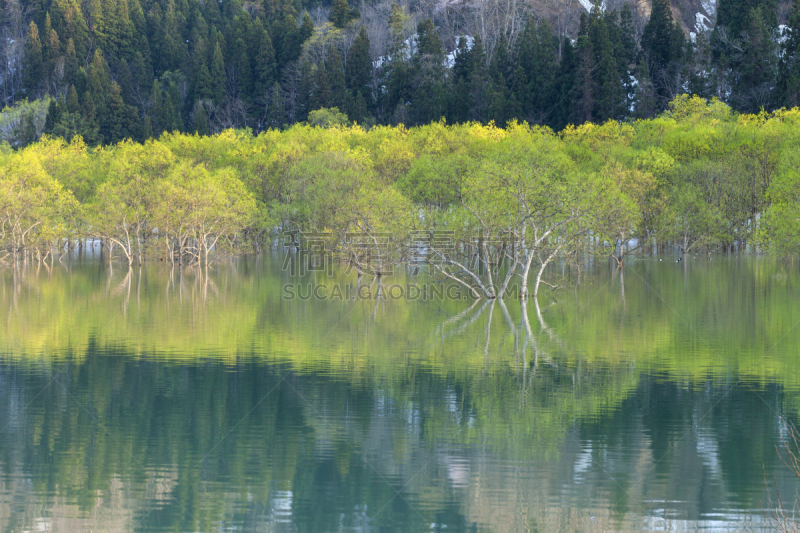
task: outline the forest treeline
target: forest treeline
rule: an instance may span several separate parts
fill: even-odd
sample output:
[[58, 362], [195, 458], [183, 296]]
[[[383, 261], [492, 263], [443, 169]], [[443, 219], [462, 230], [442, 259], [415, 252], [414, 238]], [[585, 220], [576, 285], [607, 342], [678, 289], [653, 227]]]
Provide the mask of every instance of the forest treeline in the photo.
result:
[[107, 258], [120, 257], [132, 264], [149, 259], [173, 262], [207, 262], [216, 253], [257, 251], [285, 243], [278, 234], [296, 230], [320, 233], [326, 249], [360, 272], [382, 274], [398, 264], [427, 264], [433, 272], [465, 286], [476, 296], [501, 297], [513, 280], [524, 294], [537, 291], [547, 266], [554, 258], [575, 257], [584, 252], [616, 257], [621, 264], [627, 252], [672, 247], [686, 254], [732, 250], [752, 245], [786, 256], [800, 252], [800, 109], [739, 115], [724, 103], [685, 95], [672, 100], [669, 110], [656, 118], [624, 124], [614, 121], [568, 128], [557, 134], [547, 127], [512, 122], [505, 128], [477, 123], [446, 125], [443, 121], [416, 128], [341, 126], [325, 128], [303, 124], [254, 136], [249, 130], [227, 130], [213, 137], [170, 132], [141, 144], [131, 141], [90, 149], [78, 136], [69, 141], [47, 137], [18, 151], [6, 146], [0, 154], [0, 243], [6, 263], [26, 258], [45, 259], [91, 239], [104, 242]]
[[364, 125], [422, 125], [445, 118], [448, 123], [481, 122], [504, 126], [514, 120], [561, 129], [570, 124], [655, 117], [679, 93], [720, 99], [739, 112], [753, 113], [797, 106], [800, 83], [800, 1], [785, 15], [774, 0], [720, 0], [714, 27], [688, 37], [673, 16], [669, 0], [654, 0], [649, 14], [617, 0], [598, 4], [589, 12], [568, 2], [539, 9], [537, 3], [465, 2], [413, 2], [407, 5], [381, 0], [349, 6], [347, 0], [333, 0], [330, 5], [314, 0], [215, 1], [169, 0], [1, 0], [0, 5], [1, 54], [5, 60], [0, 68], [0, 94], [6, 108], [0, 119], [0, 138], [19, 148], [46, 134], [69, 140], [79, 134], [88, 145], [112, 144], [127, 138], [142, 141], [169, 132], [212, 134], [231, 128], [252, 130], [254, 134], [307, 121], [312, 110], [336, 107], [348, 120]]

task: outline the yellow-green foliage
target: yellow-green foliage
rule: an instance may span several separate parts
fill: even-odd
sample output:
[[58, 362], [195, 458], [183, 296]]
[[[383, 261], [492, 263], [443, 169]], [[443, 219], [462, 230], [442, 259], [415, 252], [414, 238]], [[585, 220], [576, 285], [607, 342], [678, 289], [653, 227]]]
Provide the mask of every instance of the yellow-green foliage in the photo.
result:
[[[800, 208], [795, 194], [800, 109], [738, 116], [722, 103], [683, 95], [673, 101], [668, 112], [654, 119], [622, 124], [615, 122], [569, 127], [557, 136], [546, 128], [511, 123], [505, 129], [476, 123], [450, 126], [440, 122], [416, 128], [380, 126], [366, 130], [360, 126], [337, 125], [329, 128], [298, 125], [284, 132], [268, 131], [256, 137], [244, 131], [228, 130], [210, 138], [174, 133], [143, 144], [126, 142], [92, 151], [78, 138], [69, 143], [48, 137], [18, 152], [0, 152], [0, 207], [5, 208], [0, 244], [7, 252], [37, 251], [73, 238], [100, 237], [120, 246], [132, 259], [152, 245], [164, 250], [191, 241], [198, 255], [222, 243], [265, 245], [277, 228], [329, 229], [336, 237], [351, 231], [405, 231], [434, 224], [476, 225], [475, 213], [499, 212], [511, 218], [520, 208], [520, 194], [561, 186], [608, 198], [591, 208], [592, 233], [611, 243], [635, 236], [674, 242], [686, 249], [757, 241], [783, 254], [796, 254], [800, 245], [800, 230], [795, 228]], [[36, 231], [23, 239], [13, 231], [13, 203], [26, 195], [39, 198], [37, 208], [25, 212]], [[529, 150], [533, 167], [515, 156]], [[558, 201], [567, 202], [564, 190]]]

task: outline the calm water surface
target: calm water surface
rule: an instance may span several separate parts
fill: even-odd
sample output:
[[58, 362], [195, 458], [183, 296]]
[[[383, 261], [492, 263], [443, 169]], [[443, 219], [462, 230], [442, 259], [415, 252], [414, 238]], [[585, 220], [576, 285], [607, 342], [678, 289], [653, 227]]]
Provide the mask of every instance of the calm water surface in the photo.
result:
[[[630, 260], [622, 273], [604, 262], [556, 271], [567, 287], [524, 306], [512, 298], [504, 304], [441, 299], [284, 299], [283, 285], [296, 282], [356, 288], [357, 278], [336, 270], [333, 279], [288, 277], [277, 256], [199, 268], [172, 269], [160, 263], [130, 270], [85, 256], [60, 265], [0, 271], [0, 439], [0, 531], [379, 531], [383, 532], [458, 531], [769, 530], [767, 494], [778, 488], [791, 501], [800, 485], [783, 466], [777, 451], [785, 422], [796, 422], [800, 403], [800, 266], [762, 258], [740, 257], [684, 261]], [[383, 285], [426, 281], [398, 272]]]

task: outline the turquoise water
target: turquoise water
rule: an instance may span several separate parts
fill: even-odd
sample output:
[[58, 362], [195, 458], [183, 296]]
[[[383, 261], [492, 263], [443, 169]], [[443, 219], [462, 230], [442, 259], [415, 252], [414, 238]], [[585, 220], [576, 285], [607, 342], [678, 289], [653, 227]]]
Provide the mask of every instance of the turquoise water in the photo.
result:
[[[88, 257], [0, 272], [0, 399], [6, 407], [0, 414], [0, 531], [493, 531], [770, 530], [768, 493], [792, 503], [799, 485], [778, 456], [785, 424], [796, 422], [800, 399], [800, 266], [755, 256], [683, 261], [631, 259], [622, 272], [604, 261], [553, 269], [564, 288], [522, 305], [514, 299], [495, 303], [457, 298], [375, 298], [378, 282], [335, 271], [292, 278], [278, 256], [246, 259], [199, 268], [152, 264], [129, 270]], [[358, 296], [358, 286], [372, 287], [367, 298], [288, 298], [286, 284], [334, 287]], [[383, 288], [434, 283], [405, 271], [381, 281]]]

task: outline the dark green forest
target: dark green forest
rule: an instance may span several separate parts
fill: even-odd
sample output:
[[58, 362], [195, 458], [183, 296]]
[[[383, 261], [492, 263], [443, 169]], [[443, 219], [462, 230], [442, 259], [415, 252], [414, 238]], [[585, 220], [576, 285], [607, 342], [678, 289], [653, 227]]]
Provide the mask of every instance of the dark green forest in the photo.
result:
[[230, 128], [250, 129], [255, 134], [309, 120], [309, 112], [322, 108], [338, 108], [331, 116], [365, 125], [420, 125], [445, 118], [448, 123], [474, 121], [502, 126], [515, 119], [560, 130], [569, 124], [648, 118], [658, 115], [675, 96], [686, 93], [723, 100], [735, 110], [748, 113], [797, 106], [800, 86], [800, 1], [782, 11], [774, 0], [719, 0], [715, 27], [688, 37], [667, 0], [654, 0], [649, 14], [626, 3], [602, 9], [599, 4], [568, 19], [568, 7], [546, 11], [530, 7], [494, 9], [491, 24], [486, 22], [492, 0], [465, 7], [446, 3], [401, 5], [382, 0], [350, 6], [346, 0], [333, 0], [332, 5], [307, 0], [1, 0], [0, 24], [5, 37], [0, 47], [5, 60], [0, 72], [0, 93], [6, 106], [0, 122], [0, 138], [19, 148], [46, 134], [69, 139], [79, 134], [90, 146], [157, 137], [166, 131], [211, 134]]

